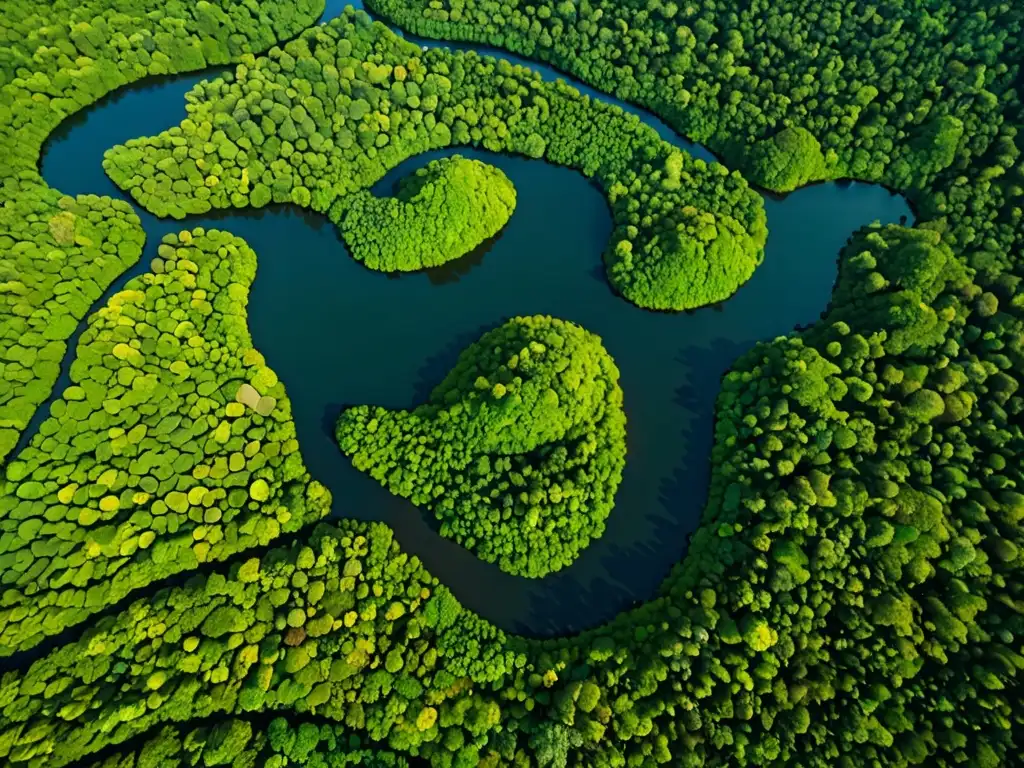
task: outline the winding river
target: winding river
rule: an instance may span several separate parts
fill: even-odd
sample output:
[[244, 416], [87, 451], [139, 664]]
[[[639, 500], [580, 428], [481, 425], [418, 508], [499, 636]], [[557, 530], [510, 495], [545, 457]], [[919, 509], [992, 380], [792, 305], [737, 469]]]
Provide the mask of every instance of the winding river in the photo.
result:
[[[186, 222], [163, 221], [137, 209], [147, 234], [146, 254], [104, 295], [102, 302], [147, 268], [164, 233], [197, 226], [227, 229], [249, 241], [260, 261], [248, 307], [253, 341], [285, 383], [292, 402], [302, 453], [311, 473], [334, 492], [334, 515], [386, 521], [403, 545], [467, 606], [507, 631], [534, 636], [562, 635], [594, 626], [654, 594], [672, 565], [682, 558], [706, 501], [715, 399], [721, 379], [736, 357], [757, 342], [814, 322], [827, 305], [836, 276], [836, 256], [852, 232], [866, 223], [910, 221], [912, 214], [905, 200], [878, 186], [855, 183], [816, 184], [780, 199], [765, 198], [770, 233], [764, 263], [734, 297], [718, 306], [682, 314], [648, 313], [611, 294], [600, 260], [612, 225], [603, 195], [580, 174], [535, 160], [462, 149], [458, 153], [498, 165], [516, 185], [519, 205], [507, 227], [487, 249], [430, 272], [389, 277], [357, 265], [327, 219], [288, 207], [189, 218]], [[511, 576], [436, 535], [429, 517], [352, 468], [333, 442], [333, 424], [341, 407], [362, 402], [407, 409], [422, 400], [467, 344], [512, 315], [545, 313], [576, 322], [600, 335], [621, 370], [628, 422], [628, 465], [605, 533], [570, 567], [539, 581]], [[155, 134], [184, 118], [184, 94], [197, 82], [216, 75], [209, 73], [151, 80], [115, 93], [65, 122], [49, 139], [40, 168], [47, 183], [67, 194], [102, 194], [124, 197], [102, 172], [104, 150], [131, 137]], [[584, 92], [639, 115], [669, 141], [696, 156], [714, 160], [708, 150], [684, 141], [654, 116], [599, 93], [547, 67], [499, 53], [552, 79], [561, 77]], [[443, 153], [431, 152], [406, 161], [380, 181], [374, 191], [388, 194], [395, 180]], [[69, 384], [67, 374], [78, 336], [72, 337], [56, 394]], [[33, 435], [50, 407], [42, 407], [25, 435]], [[347, 2], [330, 0], [325, 18], [335, 16]]]

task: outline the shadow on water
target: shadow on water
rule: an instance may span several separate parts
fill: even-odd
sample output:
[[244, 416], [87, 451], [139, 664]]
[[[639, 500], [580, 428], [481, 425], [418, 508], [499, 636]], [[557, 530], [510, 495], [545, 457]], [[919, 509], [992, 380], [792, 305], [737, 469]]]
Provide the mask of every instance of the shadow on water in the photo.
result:
[[433, 285], [443, 285], [457, 282], [483, 264], [485, 256], [495, 247], [501, 236], [501, 231], [482, 243], [466, 255], [440, 266], [428, 270], [427, 275]]
[[[249, 303], [249, 323], [255, 344], [287, 386], [304, 459], [312, 474], [334, 492], [334, 515], [387, 522], [406, 551], [415, 556], [468, 607], [506, 630], [537, 636], [561, 635], [594, 626], [655, 594], [667, 571], [685, 554], [687, 538], [699, 521], [707, 493], [714, 404], [723, 372], [749, 346], [815, 321], [828, 303], [836, 273], [836, 255], [852, 231], [871, 221], [895, 222], [912, 215], [905, 201], [878, 186], [855, 183], [817, 185], [766, 203], [770, 233], [764, 262], [733, 298], [715, 307], [680, 314], [643, 312], [612, 294], [600, 261], [612, 227], [608, 208], [599, 191], [580, 174], [539, 161], [462, 148], [456, 152], [500, 166], [517, 187], [517, 209], [499, 237], [464, 262], [392, 278], [356, 264], [327, 220], [289, 207], [223, 212], [178, 222], [164, 221], [138, 210], [149, 239], [143, 259], [109, 294], [146, 269], [163, 234], [197, 226], [226, 229], [247, 240], [260, 259]], [[425, 398], [470, 342], [512, 315], [549, 314], [576, 322], [599, 335], [620, 369], [627, 416], [628, 460], [606, 531], [571, 567], [538, 581], [511, 576], [437, 535], [433, 521], [353, 468], [333, 442], [334, 423], [342, 407], [362, 402], [407, 409]], [[101, 171], [103, 150], [129, 138], [154, 134], [182, 120], [182, 96], [207, 74], [156, 81], [121, 91], [61, 125], [48, 142], [41, 169], [47, 182], [64, 193], [121, 194]], [[431, 152], [409, 160], [380, 181], [379, 194], [395, 179], [448, 152]], [[71, 351], [55, 392], [64, 391]], [[26, 434], [35, 434], [47, 405]]]
[[426, 401], [433, 390], [454, 367], [459, 356], [468, 346], [479, 339], [484, 333], [493, 328], [493, 324], [487, 324], [470, 331], [462, 333], [451, 339], [445, 347], [435, 354], [424, 360], [417, 373], [414, 392], [414, 403], [420, 403]]
[[[465, 255], [441, 265], [411, 272], [397, 272], [386, 275], [393, 280], [399, 280], [410, 274], [423, 273], [433, 285], [444, 285], [458, 282], [472, 271], [482, 265], [485, 257], [498, 243], [504, 230], [485, 240]], [[329, 224], [328, 220], [320, 218], [321, 225]], [[445, 152], [442, 154], [465, 154], [465, 152]]]

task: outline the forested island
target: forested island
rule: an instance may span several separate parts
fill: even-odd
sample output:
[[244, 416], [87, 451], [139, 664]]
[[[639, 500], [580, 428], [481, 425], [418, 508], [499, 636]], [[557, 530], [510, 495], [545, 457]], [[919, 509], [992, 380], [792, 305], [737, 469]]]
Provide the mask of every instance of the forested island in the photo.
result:
[[516, 199], [515, 187], [498, 168], [457, 156], [436, 160], [401, 180], [394, 197], [378, 198], [368, 191], [352, 195], [338, 208], [338, 226], [353, 257], [371, 268], [386, 271], [410, 271], [435, 267], [466, 255], [502, 229], [514, 211]]
[[[373, 10], [415, 33], [494, 46], [542, 60], [651, 110], [718, 153], [725, 165], [694, 160], [628, 114], [489, 54], [418, 47], [355, 9], [315, 27], [323, 2], [6, 2], [0, 15], [0, 458], [0, 758], [11, 766], [459, 766], [1013, 766], [1021, 751], [1022, 583], [1021, 395], [1024, 172], [1020, 144], [1024, 9], [992, 2], [719, 4], [372, 0]], [[229, 231], [187, 226], [165, 237], [142, 273], [89, 309], [142, 254], [147, 234], [129, 202], [93, 195], [66, 198], [38, 175], [39, 150], [62, 119], [144, 77], [232, 63], [238, 67], [193, 89], [182, 125], [110, 149], [105, 170], [149, 212], [172, 217], [285, 203], [326, 215], [374, 270], [416, 269], [433, 263], [427, 183], [455, 196], [447, 161], [407, 180], [394, 198], [374, 198], [368, 189], [401, 161], [432, 148], [482, 147], [570, 167], [594, 179], [609, 202], [614, 228], [603, 260], [609, 285], [638, 308], [684, 310], [727, 299], [759, 266], [768, 228], [757, 186], [783, 193], [811, 182], [852, 177], [902, 190], [918, 209], [913, 227], [872, 225], [855, 232], [839, 256], [839, 280], [821, 321], [743, 352], [721, 383], [715, 416], [711, 487], [702, 521], [657, 596], [603, 626], [556, 640], [511, 636], [464, 607], [383, 524], [328, 515], [330, 496], [304, 465], [286, 387], [251, 342], [246, 305], [261, 253]], [[355, 405], [336, 424], [341, 451], [396, 493], [428, 507], [447, 536], [504, 569], [534, 578], [567, 565], [601, 529], [629, 452], [620, 372], [595, 335], [569, 322], [542, 315], [513, 318], [472, 342], [424, 404], [410, 410]], [[502, 224], [479, 216], [477, 192], [451, 210], [463, 246]], [[513, 191], [486, 165], [470, 173], [512, 212]], [[396, 219], [395, 239], [360, 237], [377, 215]], [[34, 430], [29, 424], [58, 381], [68, 354], [67, 380]], [[528, 531], [545, 524], [547, 550]]]
[[432, 49], [424, 51], [362, 14], [345, 12], [339, 19], [312, 29], [266, 56], [247, 59], [233, 75], [199, 84], [188, 97], [188, 119], [159, 135], [135, 140], [109, 151], [103, 165], [113, 180], [153, 213], [177, 217], [219, 209], [260, 207], [270, 203], [292, 203], [325, 214], [337, 224], [350, 216], [365, 190], [403, 160], [427, 150], [465, 145], [526, 155], [580, 171], [600, 185], [611, 206], [615, 226], [605, 256], [608, 279], [626, 298], [642, 307], [682, 310], [727, 299], [752, 273], [762, 257], [767, 232], [762, 201], [739, 175], [684, 154], [660, 139], [652, 129], [614, 107], [587, 99], [563, 84], [548, 83], [529, 70], [471, 52]]
[[453, 370], [432, 391], [429, 402], [408, 413], [364, 406], [345, 410], [336, 426], [339, 444], [355, 465], [400, 495], [431, 508], [441, 524], [441, 532], [507, 571], [538, 578], [570, 564], [592, 539], [601, 536], [625, 463], [625, 419], [616, 367], [598, 338], [571, 324], [545, 316], [516, 318], [489, 332], [463, 352]]

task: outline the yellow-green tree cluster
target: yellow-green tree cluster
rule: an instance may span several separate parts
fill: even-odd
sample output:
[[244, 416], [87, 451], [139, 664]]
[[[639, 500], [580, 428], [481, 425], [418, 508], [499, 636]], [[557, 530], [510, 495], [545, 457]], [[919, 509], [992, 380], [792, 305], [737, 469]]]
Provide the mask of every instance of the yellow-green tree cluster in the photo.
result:
[[350, 195], [336, 203], [338, 211], [331, 216], [336, 219], [352, 256], [372, 269], [384, 271], [413, 271], [437, 266], [465, 255], [499, 232], [505, 225], [515, 209], [516, 195], [514, 185], [499, 168], [456, 155], [435, 160], [401, 180], [395, 196], [379, 198], [367, 190]]
[[48, 187], [39, 175], [38, 164], [44, 141], [60, 122], [119, 87], [151, 75], [188, 71], [237, 60], [244, 54], [260, 51], [308, 26], [324, 8], [323, 0], [292, 2], [237, 3], [226, 0], [188, 4], [150, 0], [56, 0], [52, 2], [7, 2], [0, 14], [0, 462], [6, 458], [56, 381], [67, 340], [92, 305], [122, 271], [141, 257], [144, 234], [130, 206], [107, 197], [85, 195], [73, 200]]
[[6, 466], [0, 489], [0, 656], [24, 649], [103, 610], [142, 586], [273, 540], [324, 515], [330, 506], [327, 490], [311, 480], [301, 460], [284, 388], [252, 343], [247, 327], [246, 304], [257, 258], [244, 242], [224, 232], [196, 230], [166, 237], [148, 273], [131, 280], [88, 322], [71, 367], [71, 384], [50, 407], [50, 414], [26, 448]]
[[62, 766], [74, 763], [105, 745], [150, 732], [156, 725], [203, 717], [225, 717], [268, 711], [309, 713], [358, 731], [401, 750], [461, 754], [460, 765], [475, 759], [500, 717], [501, 706], [474, 693], [474, 684], [488, 688], [516, 665], [517, 654], [504, 648], [503, 635], [468, 612], [424, 571], [418, 560], [403, 554], [386, 526], [344, 521], [337, 527], [318, 526], [305, 544], [296, 544], [236, 563], [227, 572], [195, 577], [184, 587], [165, 590], [85, 628], [80, 639], [0, 679], [0, 755], [9, 766]]
[[546, 316], [518, 317], [488, 332], [462, 352], [454, 368], [434, 390], [426, 403], [409, 412], [366, 406], [347, 409], [338, 420], [338, 443], [355, 465], [398, 494], [432, 511], [440, 523], [440, 532], [509, 572], [537, 578], [567, 566], [603, 531], [625, 463], [625, 418], [618, 369], [596, 336], [573, 324]]
[[188, 118], [157, 136], [134, 140], [107, 152], [104, 166], [110, 178], [156, 215], [179, 217], [227, 208], [261, 207], [271, 203], [290, 203], [324, 213], [337, 224], [352, 207], [345, 198], [360, 194], [405, 159], [428, 150], [464, 145], [527, 155], [581, 171], [603, 189], [612, 208], [614, 228], [605, 257], [609, 281], [627, 299], [645, 308], [687, 309], [726, 299], [751, 275], [762, 258], [767, 232], [762, 200], [739, 175], [692, 158], [659, 138], [654, 130], [616, 107], [589, 100], [563, 83], [546, 83], [530, 70], [477, 54], [439, 49], [423, 50], [349, 7], [338, 19], [309, 31], [263, 58], [247, 57], [232, 75], [197, 85], [188, 97]]

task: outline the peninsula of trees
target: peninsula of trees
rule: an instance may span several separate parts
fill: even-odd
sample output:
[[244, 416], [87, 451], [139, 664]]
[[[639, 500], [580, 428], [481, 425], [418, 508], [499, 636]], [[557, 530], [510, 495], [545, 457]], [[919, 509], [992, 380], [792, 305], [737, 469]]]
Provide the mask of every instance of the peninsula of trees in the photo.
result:
[[133, 140], [108, 152], [103, 165], [111, 179], [156, 215], [180, 217], [227, 208], [258, 208], [271, 203], [290, 203], [326, 214], [345, 231], [346, 212], [359, 210], [367, 189], [403, 160], [430, 149], [466, 146], [520, 154], [576, 169], [600, 185], [611, 205], [614, 227], [604, 258], [609, 281], [625, 298], [642, 307], [682, 310], [722, 301], [747, 280], [761, 261], [767, 234], [763, 201], [739, 175], [687, 155], [659, 138], [654, 130], [618, 108], [588, 99], [562, 83], [547, 83], [530, 70], [474, 53], [438, 49], [424, 50], [351, 9], [328, 24], [313, 28], [266, 57], [247, 57], [234, 74], [197, 85], [188, 96], [188, 118], [157, 136]]
[[44, 140], [62, 121], [116, 89], [148, 76], [191, 71], [236, 61], [290, 37], [314, 22], [325, 6], [323, 0], [271, 0], [257, 4], [221, 0], [184, 5], [157, 0], [56, 0], [49, 2], [6, 2], [0, 21], [0, 289], [0, 462], [10, 454], [38, 407], [49, 395], [58, 377], [68, 338], [104, 290], [141, 256], [145, 234], [135, 213], [122, 201], [90, 194], [71, 199], [48, 187], [39, 175], [38, 164]]
[[505, 225], [515, 209], [516, 195], [514, 186], [501, 170], [478, 161], [455, 156], [435, 160], [402, 179], [394, 196], [379, 198], [365, 190], [346, 197], [338, 203], [337, 222], [352, 256], [372, 269], [384, 271], [413, 271], [437, 266], [465, 255], [499, 232]]
[[256, 266], [255, 255], [244, 242], [228, 233], [197, 229], [166, 237], [147, 273], [130, 281], [90, 318], [71, 366], [71, 384], [51, 405], [50, 414], [26, 448], [5, 466], [0, 485], [0, 576], [4, 588], [0, 611], [0, 656], [6, 656], [77, 624], [146, 585], [295, 532], [329, 511], [329, 492], [310, 478], [302, 462], [284, 387], [250, 342], [245, 307]]
[[537, 578], [570, 565], [591, 540], [602, 535], [625, 464], [625, 420], [617, 368], [597, 337], [570, 323], [544, 316], [515, 318], [485, 334], [463, 352], [452, 371], [434, 388], [428, 402], [409, 412], [364, 406], [346, 409], [336, 426], [339, 445], [359, 469], [367, 472], [393, 492], [431, 510], [440, 522], [440, 532], [509, 572]]

